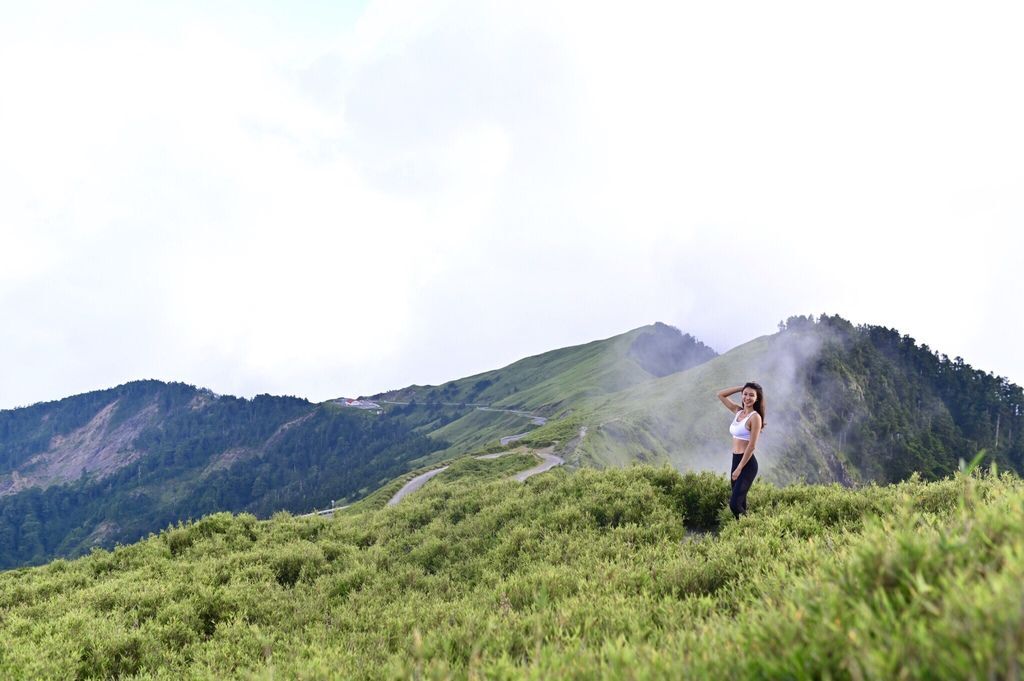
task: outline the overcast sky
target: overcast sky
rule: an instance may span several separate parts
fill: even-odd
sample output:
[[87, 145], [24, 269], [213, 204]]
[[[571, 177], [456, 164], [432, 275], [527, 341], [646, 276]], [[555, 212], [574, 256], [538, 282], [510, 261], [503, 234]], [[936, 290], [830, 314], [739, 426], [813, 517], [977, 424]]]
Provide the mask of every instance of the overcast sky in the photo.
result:
[[1024, 248], [1024, 20], [1020, 3], [862, 2], [563, 3], [551, 2], [131, 2], [0, 2], [0, 409], [148, 378], [184, 381], [234, 395], [291, 394], [321, 400], [467, 376], [543, 351], [613, 335], [660, 319], [723, 351], [774, 330], [792, 314], [837, 313], [855, 322], [889, 325], [973, 366], [1024, 383], [1019, 310], [1024, 293], [1019, 264]]

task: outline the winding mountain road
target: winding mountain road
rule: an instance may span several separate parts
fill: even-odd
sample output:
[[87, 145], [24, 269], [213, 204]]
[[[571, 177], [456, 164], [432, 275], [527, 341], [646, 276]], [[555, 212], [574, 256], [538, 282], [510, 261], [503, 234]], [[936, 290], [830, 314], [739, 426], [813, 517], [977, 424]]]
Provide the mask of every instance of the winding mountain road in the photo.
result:
[[[501, 408], [469, 403], [441, 402], [437, 404], [445, 406], [471, 407], [478, 411], [508, 413], [531, 419], [532, 425], [542, 426], [546, 424], [547, 418], [530, 413], [522, 410]], [[377, 400], [376, 403], [397, 405], [404, 406], [410, 404], [410, 402], [382, 400]], [[511, 438], [519, 438], [527, 433], [504, 437], [502, 444], [505, 444], [504, 440]]]
[[537, 466], [518, 473], [513, 476], [516, 481], [523, 482], [530, 477], [547, 471], [555, 467], [564, 463], [564, 459], [548, 451], [541, 451], [537, 453], [542, 457], [543, 462]]
[[[535, 453], [542, 458], [542, 463], [532, 468], [520, 472], [510, 477], [522, 483], [530, 477], [547, 471], [564, 463], [564, 459], [552, 453], [552, 447]], [[414, 478], [407, 483], [387, 502], [388, 506], [396, 505], [406, 496], [422, 487], [428, 480], [450, 467], [446, 465], [422, 474]], [[472, 458], [482, 460], [496, 459], [508, 452], [501, 452], [493, 454], [481, 455]]]
[[[557, 466], [564, 464], [564, 459], [553, 453], [553, 446], [535, 452], [543, 461], [536, 466], [510, 476], [521, 483], [535, 475], [546, 472]], [[450, 465], [445, 465], [416, 476], [400, 488], [386, 505], [391, 506], [397, 505], [403, 498], [419, 489], [432, 478], [446, 470]], [[547, 418], [519, 410], [506, 409], [477, 405], [466, 405], [482, 411], [512, 413], [530, 419], [533, 425], [542, 426], [546, 424]], [[504, 446], [520, 439], [529, 433], [525, 432], [500, 438], [500, 444]], [[328, 509], [307, 514], [300, 517], [307, 517], [315, 515], [333, 515], [335, 511], [349, 507], [347, 506]], [[497, 459], [509, 452], [497, 452], [473, 457], [479, 460]], [[406, 403], [380, 400], [381, 403], [396, 404], [408, 404]], [[586, 426], [580, 430], [580, 438], [586, 435]]]
[[441, 467], [427, 472], [415, 477], [403, 486], [387, 503], [388, 506], [393, 506], [397, 504], [406, 496], [422, 487], [428, 480], [446, 470], [450, 466], [446, 465]]

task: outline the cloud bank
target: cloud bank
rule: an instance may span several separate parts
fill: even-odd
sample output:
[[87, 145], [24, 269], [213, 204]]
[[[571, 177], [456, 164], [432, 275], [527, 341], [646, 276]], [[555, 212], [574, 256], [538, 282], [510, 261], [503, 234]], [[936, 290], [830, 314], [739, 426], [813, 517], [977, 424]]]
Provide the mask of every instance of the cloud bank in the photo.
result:
[[1024, 61], [1021, 9], [1010, 3], [983, 3], [966, 10], [919, 4], [864, 3], [839, 9], [808, 3], [665, 7], [660, 2], [610, 9], [575, 3], [375, 2], [332, 12], [258, 6], [143, 8], [118, 2], [87, 8], [64, 2], [8, 11], [0, 27], [0, 307], [1, 409], [147, 377], [182, 380], [234, 394], [283, 393], [325, 399], [468, 375], [552, 348], [614, 334], [660, 319], [723, 351], [766, 332], [790, 314], [827, 312], [898, 328], [942, 351], [1022, 383], [1024, 364], [1007, 329], [1007, 305], [1024, 293], [1010, 261], [1022, 249], [1024, 105], [1014, 66]]

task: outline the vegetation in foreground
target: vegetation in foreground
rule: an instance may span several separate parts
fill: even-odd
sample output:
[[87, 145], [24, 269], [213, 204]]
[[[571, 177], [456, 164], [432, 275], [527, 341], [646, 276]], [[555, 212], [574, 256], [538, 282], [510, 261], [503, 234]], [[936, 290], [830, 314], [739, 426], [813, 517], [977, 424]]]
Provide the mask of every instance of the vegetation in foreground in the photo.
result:
[[849, 490], [838, 487], [753, 485], [749, 515], [736, 523], [724, 510], [729, 486], [723, 477], [651, 468], [547, 473], [522, 484], [488, 477], [485, 462], [466, 463], [446, 482], [444, 474], [394, 508], [358, 509], [332, 519], [217, 514], [113, 551], [0, 574], [0, 675], [4, 678], [224, 678], [449, 678], [899, 678], [1009, 678], [1020, 672], [1024, 656], [1024, 487], [1013, 474], [962, 475], [929, 484], [914, 478], [896, 485]]

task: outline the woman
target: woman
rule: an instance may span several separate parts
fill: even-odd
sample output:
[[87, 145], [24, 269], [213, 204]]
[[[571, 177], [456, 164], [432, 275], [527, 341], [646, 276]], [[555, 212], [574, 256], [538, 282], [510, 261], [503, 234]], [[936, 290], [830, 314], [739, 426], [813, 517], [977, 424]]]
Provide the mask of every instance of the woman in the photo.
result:
[[[765, 403], [762, 386], [754, 382], [748, 382], [741, 386], [726, 388], [718, 393], [718, 397], [725, 407], [735, 415], [729, 429], [733, 442], [732, 453], [732, 492], [729, 505], [736, 518], [746, 511], [746, 499], [747, 493], [758, 471], [758, 464], [754, 454], [758, 438], [765, 425]], [[741, 391], [742, 406], [735, 403], [728, 397]]]

